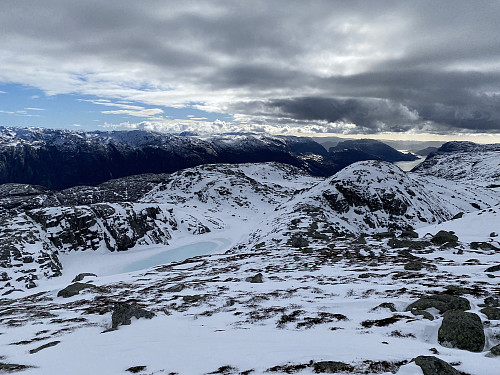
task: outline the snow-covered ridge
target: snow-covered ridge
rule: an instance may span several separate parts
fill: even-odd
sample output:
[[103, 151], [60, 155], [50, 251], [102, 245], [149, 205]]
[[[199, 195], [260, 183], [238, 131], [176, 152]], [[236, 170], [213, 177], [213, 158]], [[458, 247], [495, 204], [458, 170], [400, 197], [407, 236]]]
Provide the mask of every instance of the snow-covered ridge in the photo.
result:
[[[76, 374], [235, 374], [332, 373], [422, 375], [422, 361], [472, 375], [497, 375], [500, 344], [498, 273], [500, 199], [498, 189], [402, 171], [388, 162], [358, 162], [327, 178], [311, 177], [298, 168], [277, 163], [203, 165], [169, 174], [127, 177], [96, 186], [54, 191], [26, 184], [0, 185], [0, 307], [0, 371], [22, 370], [31, 375], [68, 373]], [[439, 337], [448, 315], [438, 307], [411, 308], [421, 297], [460, 302], [461, 317], [472, 319], [478, 324], [457, 329], [469, 338], [452, 343]], [[192, 250], [197, 245], [191, 259], [173, 259], [174, 252]], [[435, 234], [444, 229], [454, 233]], [[142, 314], [126, 315], [133, 310]]]
[[498, 203], [498, 194], [492, 190], [427, 176], [421, 183], [421, 176], [405, 173], [390, 163], [375, 161], [354, 163], [328, 179], [309, 176], [293, 166], [276, 163], [266, 163], [235, 165], [206, 165], [187, 169], [168, 175], [153, 175], [139, 176], [112, 181], [97, 187], [82, 188], [53, 192], [28, 185], [11, 185], [0, 191], [0, 265], [5, 268], [11, 287], [35, 287], [39, 278], [57, 276], [64, 272], [56, 254], [77, 251], [103, 252], [122, 251], [144, 245], [166, 245], [207, 233], [233, 233], [232, 247], [251, 248], [261, 242], [286, 243], [297, 237], [313, 240], [319, 238], [333, 238], [349, 235], [404, 230], [451, 219], [455, 214], [493, 206]]
[[466, 181], [483, 186], [500, 186], [500, 145], [496, 144], [486, 145], [481, 145], [470, 142], [450, 142], [445, 144], [435, 153], [430, 154], [425, 161], [416, 167], [413, 171], [421, 175], [430, 175], [456, 181]]
[[390, 230], [395, 231], [419, 227], [432, 223], [440, 223], [453, 218], [456, 214], [493, 206], [498, 204], [498, 193], [478, 186], [430, 177], [421, 178], [420, 176], [404, 172], [390, 163], [375, 161], [365, 161], [350, 165], [333, 176], [302, 192], [295, 197], [286, 205], [287, 215], [279, 215], [275, 223], [283, 230], [293, 228], [297, 229], [297, 225], [285, 225], [291, 219], [301, 227], [305, 236], [310, 228], [319, 226], [335, 237], [351, 233], [358, 234], [363, 232], [370, 233]]

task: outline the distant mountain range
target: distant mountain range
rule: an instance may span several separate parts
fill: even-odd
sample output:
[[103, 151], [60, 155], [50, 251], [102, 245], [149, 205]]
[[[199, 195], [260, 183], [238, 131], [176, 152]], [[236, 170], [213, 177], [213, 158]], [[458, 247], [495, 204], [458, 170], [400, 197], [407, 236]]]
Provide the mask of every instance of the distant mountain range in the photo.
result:
[[315, 176], [330, 176], [353, 162], [365, 160], [376, 160], [395, 161], [414, 160], [415, 156], [401, 153], [379, 141], [365, 140], [343, 142], [328, 153], [322, 145], [309, 138], [286, 136], [242, 135], [225, 135], [206, 138], [191, 136], [177, 136], [142, 130], [103, 132], [87, 132], [34, 128], [24, 128], [2, 127], [0, 131], [0, 183], [25, 183], [43, 186], [50, 189], [62, 189], [82, 185], [96, 185], [112, 179], [147, 173], [170, 173], [183, 169], [206, 164], [264, 162], [279, 162], [298, 167]]
[[348, 150], [354, 150], [358, 152], [357, 157], [361, 160], [382, 160], [390, 162], [407, 161], [413, 161], [419, 159], [415, 155], [407, 153], [408, 154], [400, 152], [380, 141], [369, 139], [361, 139], [357, 140], [349, 140], [338, 143], [335, 147], [331, 147], [329, 150], [330, 155], [334, 154], [339, 151]]

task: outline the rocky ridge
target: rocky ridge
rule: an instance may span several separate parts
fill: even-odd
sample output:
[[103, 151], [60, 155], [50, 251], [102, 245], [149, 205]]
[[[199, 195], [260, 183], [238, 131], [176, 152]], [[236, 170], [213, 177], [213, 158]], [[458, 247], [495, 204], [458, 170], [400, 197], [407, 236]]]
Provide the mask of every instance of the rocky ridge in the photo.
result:
[[424, 176], [430, 175], [456, 181], [465, 181], [473, 183], [477, 185], [486, 186], [491, 188], [500, 187], [500, 165], [499, 161], [500, 153], [500, 145], [496, 144], [486, 145], [481, 145], [470, 142], [447, 142], [436, 151], [427, 156], [426, 160], [413, 169], [414, 172]]
[[74, 188], [61, 191], [52, 191], [29, 185], [11, 185], [0, 194], [1, 227], [0, 232], [0, 266], [4, 268], [8, 284], [3, 293], [19, 288], [34, 288], [39, 278], [59, 276], [63, 270], [57, 254], [78, 251], [123, 251], [142, 245], [166, 245], [179, 239], [214, 232], [222, 232], [236, 228], [245, 228], [236, 246], [250, 248], [263, 241], [313, 241], [318, 238], [330, 238], [388, 231], [404, 231], [419, 225], [443, 222], [452, 218], [458, 213], [494, 206], [497, 202], [497, 195], [489, 189], [474, 188], [464, 184], [448, 182], [428, 177], [425, 185], [392, 164], [378, 161], [367, 161], [354, 164], [326, 179], [311, 177], [296, 168], [281, 164], [207, 165], [184, 170], [168, 175], [143, 175], [111, 181], [97, 187]]

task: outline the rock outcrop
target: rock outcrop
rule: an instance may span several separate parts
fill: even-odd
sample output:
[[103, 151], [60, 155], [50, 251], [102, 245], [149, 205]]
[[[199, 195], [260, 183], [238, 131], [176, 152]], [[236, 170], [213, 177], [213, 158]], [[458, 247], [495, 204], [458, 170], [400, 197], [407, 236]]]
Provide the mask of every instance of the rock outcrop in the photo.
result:
[[438, 332], [438, 342], [445, 347], [449, 347], [456, 348], [473, 352], [481, 352], [485, 345], [485, 336], [481, 320], [478, 315], [457, 310], [445, 312], [442, 324]]
[[414, 359], [415, 363], [421, 368], [424, 375], [461, 375], [461, 373], [446, 362], [436, 357], [432, 356], [419, 356]]
[[115, 304], [113, 308], [112, 319], [112, 329], [117, 329], [119, 325], [131, 325], [131, 318], [134, 317], [137, 319], [141, 318], [152, 319], [155, 315], [154, 313], [146, 310], [134, 303], [119, 302]]

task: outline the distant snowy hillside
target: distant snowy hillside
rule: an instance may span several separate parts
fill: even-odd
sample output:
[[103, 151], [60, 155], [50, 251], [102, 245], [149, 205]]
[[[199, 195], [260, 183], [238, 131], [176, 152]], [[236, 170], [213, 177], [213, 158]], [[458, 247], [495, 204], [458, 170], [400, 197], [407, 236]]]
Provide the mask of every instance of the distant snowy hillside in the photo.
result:
[[496, 144], [488, 145], [480, 145], [470, 142], [450, 142], [445, 144], [435, 152], [430, 154], [427, 159], [415, 168], [413, 172], [423, 175], [429, 175], [457, 181], [467, 181], [481, 186], [500, 185], [500, 145]]

